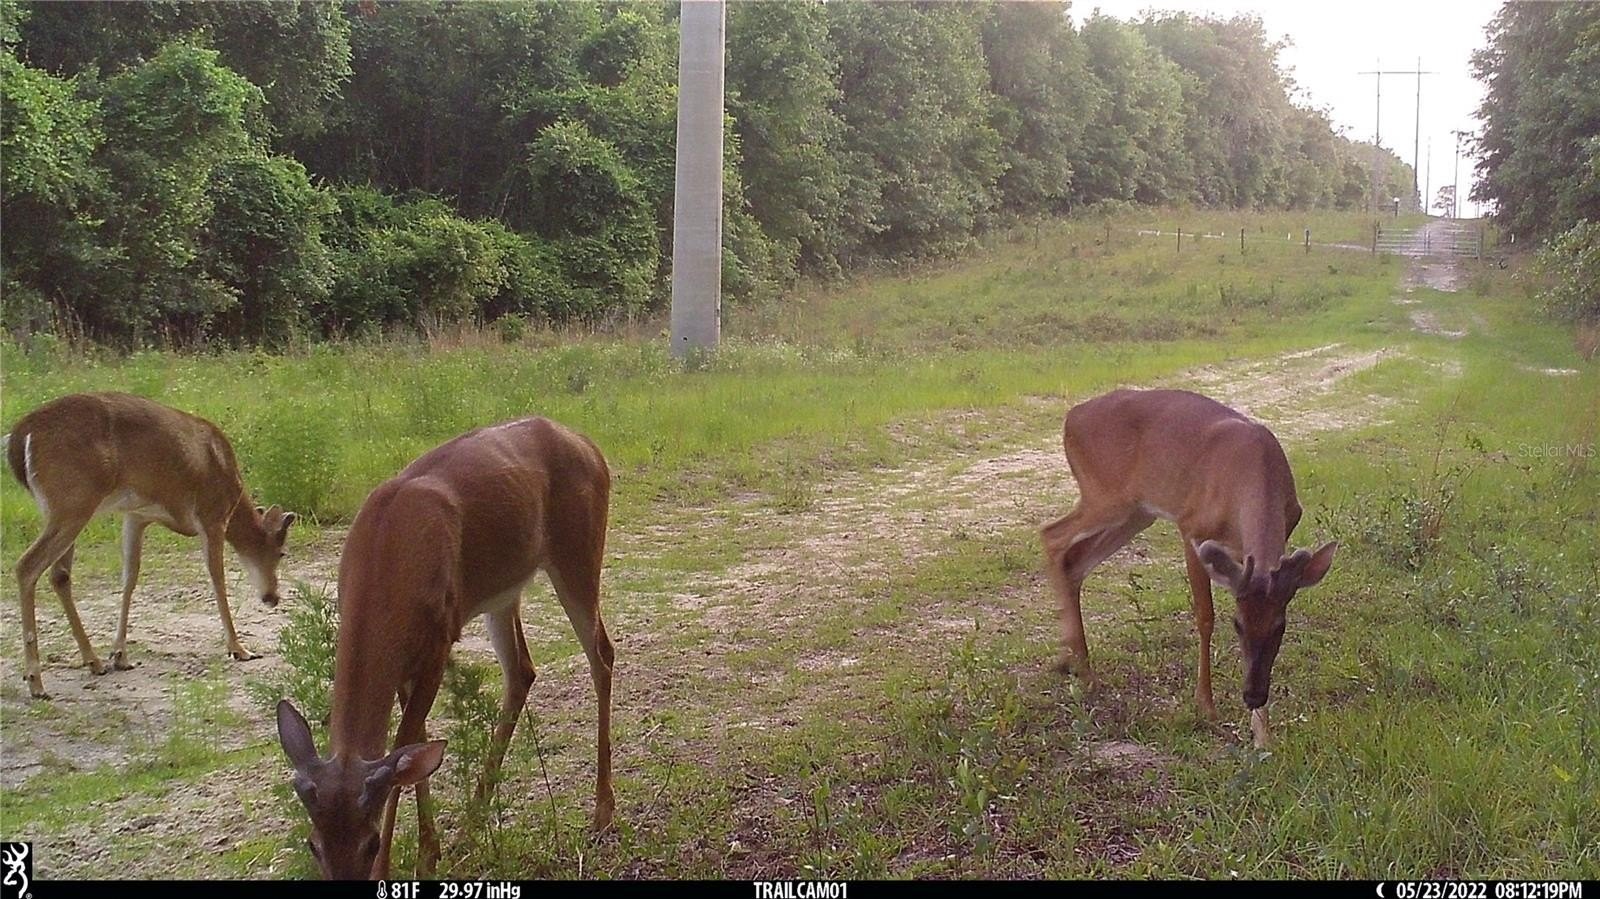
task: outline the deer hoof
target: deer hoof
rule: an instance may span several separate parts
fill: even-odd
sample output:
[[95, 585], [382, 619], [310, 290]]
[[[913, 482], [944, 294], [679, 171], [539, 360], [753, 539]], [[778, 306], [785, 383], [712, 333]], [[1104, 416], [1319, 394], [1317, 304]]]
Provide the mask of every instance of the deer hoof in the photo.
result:
[[120, 651], [115, 653], [111, 657], [111, 663], [114, 668], [121, 671], [131, 670], [135, 667], [128, 659], [126, 651]]
[[111, 666], [104, 661], [96, 658], [88, 661], [87, 666], [92, 673], [97, 676], [102, 676], [112, 671]]
[[249, 661], [262, 658], [262, 656], [249, 650], [242, 645], [239, 645], [230, 650], [230, 654], [233, 659], [237, 661]]
[[30, 694], [33, 699], [48, 701], [52, 698], [44, 689], [42, 685], [42, 679], [38, 676], [28, 676]]

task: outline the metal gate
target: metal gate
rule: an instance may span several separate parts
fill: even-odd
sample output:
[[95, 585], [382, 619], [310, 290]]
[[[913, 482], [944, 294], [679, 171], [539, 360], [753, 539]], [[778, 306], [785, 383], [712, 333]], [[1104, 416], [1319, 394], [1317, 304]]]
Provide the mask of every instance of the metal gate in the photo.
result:
[[1374, 234], [1373, 251], [1409, 257], [1464, 257], [1481, 258], [1483, 249], [1483, 232], [1478, 224], [1449, 220], [1436, 220], [1416, 228], [1389, 228], [1379, 224]]

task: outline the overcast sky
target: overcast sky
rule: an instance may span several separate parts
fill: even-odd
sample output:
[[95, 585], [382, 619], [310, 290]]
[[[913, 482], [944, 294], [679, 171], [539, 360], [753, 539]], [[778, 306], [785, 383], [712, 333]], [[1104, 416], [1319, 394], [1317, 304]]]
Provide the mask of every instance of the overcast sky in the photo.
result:
[[[1079, 23], [1096, 9], [1119, 18], [1137, 18], [1148, 9], [1214, 14], [1225, 17], [1243, 13], [1259, 15], [1272, 37], [1286, 38], [1293, 44], [1279, 58], [1300, 87], [1301, 101], [1326, 109], [1350, 137], [1371, 140], [1375, 121], [1374, 77], [1357, 73], [1381, 68], [1387, 70], [1413, 70], [1420, 55], [1423, 69], [1438, 73], [1422, 77], [1420, 178], [1428, 178], [1431, 137], [1431, 194], [1452, 180], [1455, 152], [1452, 130], [1477, 128], [1474, 112], [1481, 98], [1481, 84], [1470, 76], [1469, 55], [1484, 44], [1484, 29], [1500, 6], [1498, 0], [1137, 0], [1073, 0], [1072, 14]], [[1383, 145], [1397, 151], [1408, 163], [1412, 160], [1417, 88], [1416, 76], [1386, 75], [1383, 80], [1381, 135]], [[1467, 195], [1472, 166], [1464, 157], [1461, 166], [1462, 196]]]

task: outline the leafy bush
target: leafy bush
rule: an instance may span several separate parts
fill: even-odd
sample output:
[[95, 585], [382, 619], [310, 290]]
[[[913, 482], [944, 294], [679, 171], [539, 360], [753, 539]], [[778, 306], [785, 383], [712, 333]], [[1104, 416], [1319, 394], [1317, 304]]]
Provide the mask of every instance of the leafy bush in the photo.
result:
[[504, 241], [484, 225], [444, 213], [433, 213], [400, 227], [367, 232], [368, 242], [356, 250], [340, 254], [330, 300], [333, 321], [324, 323], [350, 331], [368, 323], [398, 323], [417, 326], [472, 318], [506, 287], [507, 271], [503, 261]]
[[327, 722], [331, 711], [331, 700], [338, 627], [338, 610], [335, 596], [327, 590], [297, 582], [295, 600], [288, 604], [285, 623], [278, 635], [279, 653], [285, 664], [268, 679], [251, 684], [252, 695], [271, 711], [281, 698], [293, 700], [315, 729]]
[[269, 343], [299, 329], [305, 323], [307, 309], [326, 296], [332, 276], [328, 254], [320, 239], [321, 218], [332, 209], [330, 199], [312, 187], [302, 164], [285, 157], [231, 159], [213, 170], [207, 192], [213, 210], [203, 234], [207, 270], [238, 298], [225, 329], [229, 336]]
[[1538, 269], [1547, 282], [1541, 294], [1545, 309], [1560, 320], [1595, 323], [1600, 322], [1600, 223], [1585, 219], [1553, 239], [1538, 253]]

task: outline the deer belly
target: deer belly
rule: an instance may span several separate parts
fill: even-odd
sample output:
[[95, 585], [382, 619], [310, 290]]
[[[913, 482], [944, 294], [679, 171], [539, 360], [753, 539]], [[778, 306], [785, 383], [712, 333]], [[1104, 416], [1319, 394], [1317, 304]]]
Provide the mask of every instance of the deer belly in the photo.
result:
[[526, 587], [533, 581], [533, 575], [512, 587], [481, 598], [474, 603], [467, 618], [472, 618], [482, 615], [490, 615], [504, 610], [515, 605], [519, 600]]
[[105, 498], [96, 510], [96, 514], [123, 514], [163, 524], [172, 527], [176, 527], [176, 521], [163, 506], [141, 495], [128, 487], [114, 492]]
[[1177, 516], [1174, 514], [1148, 502], [1140, 503], [1141, 511], [1150, 517], [1157, 518], [1171, 522], [1177, 523]]

